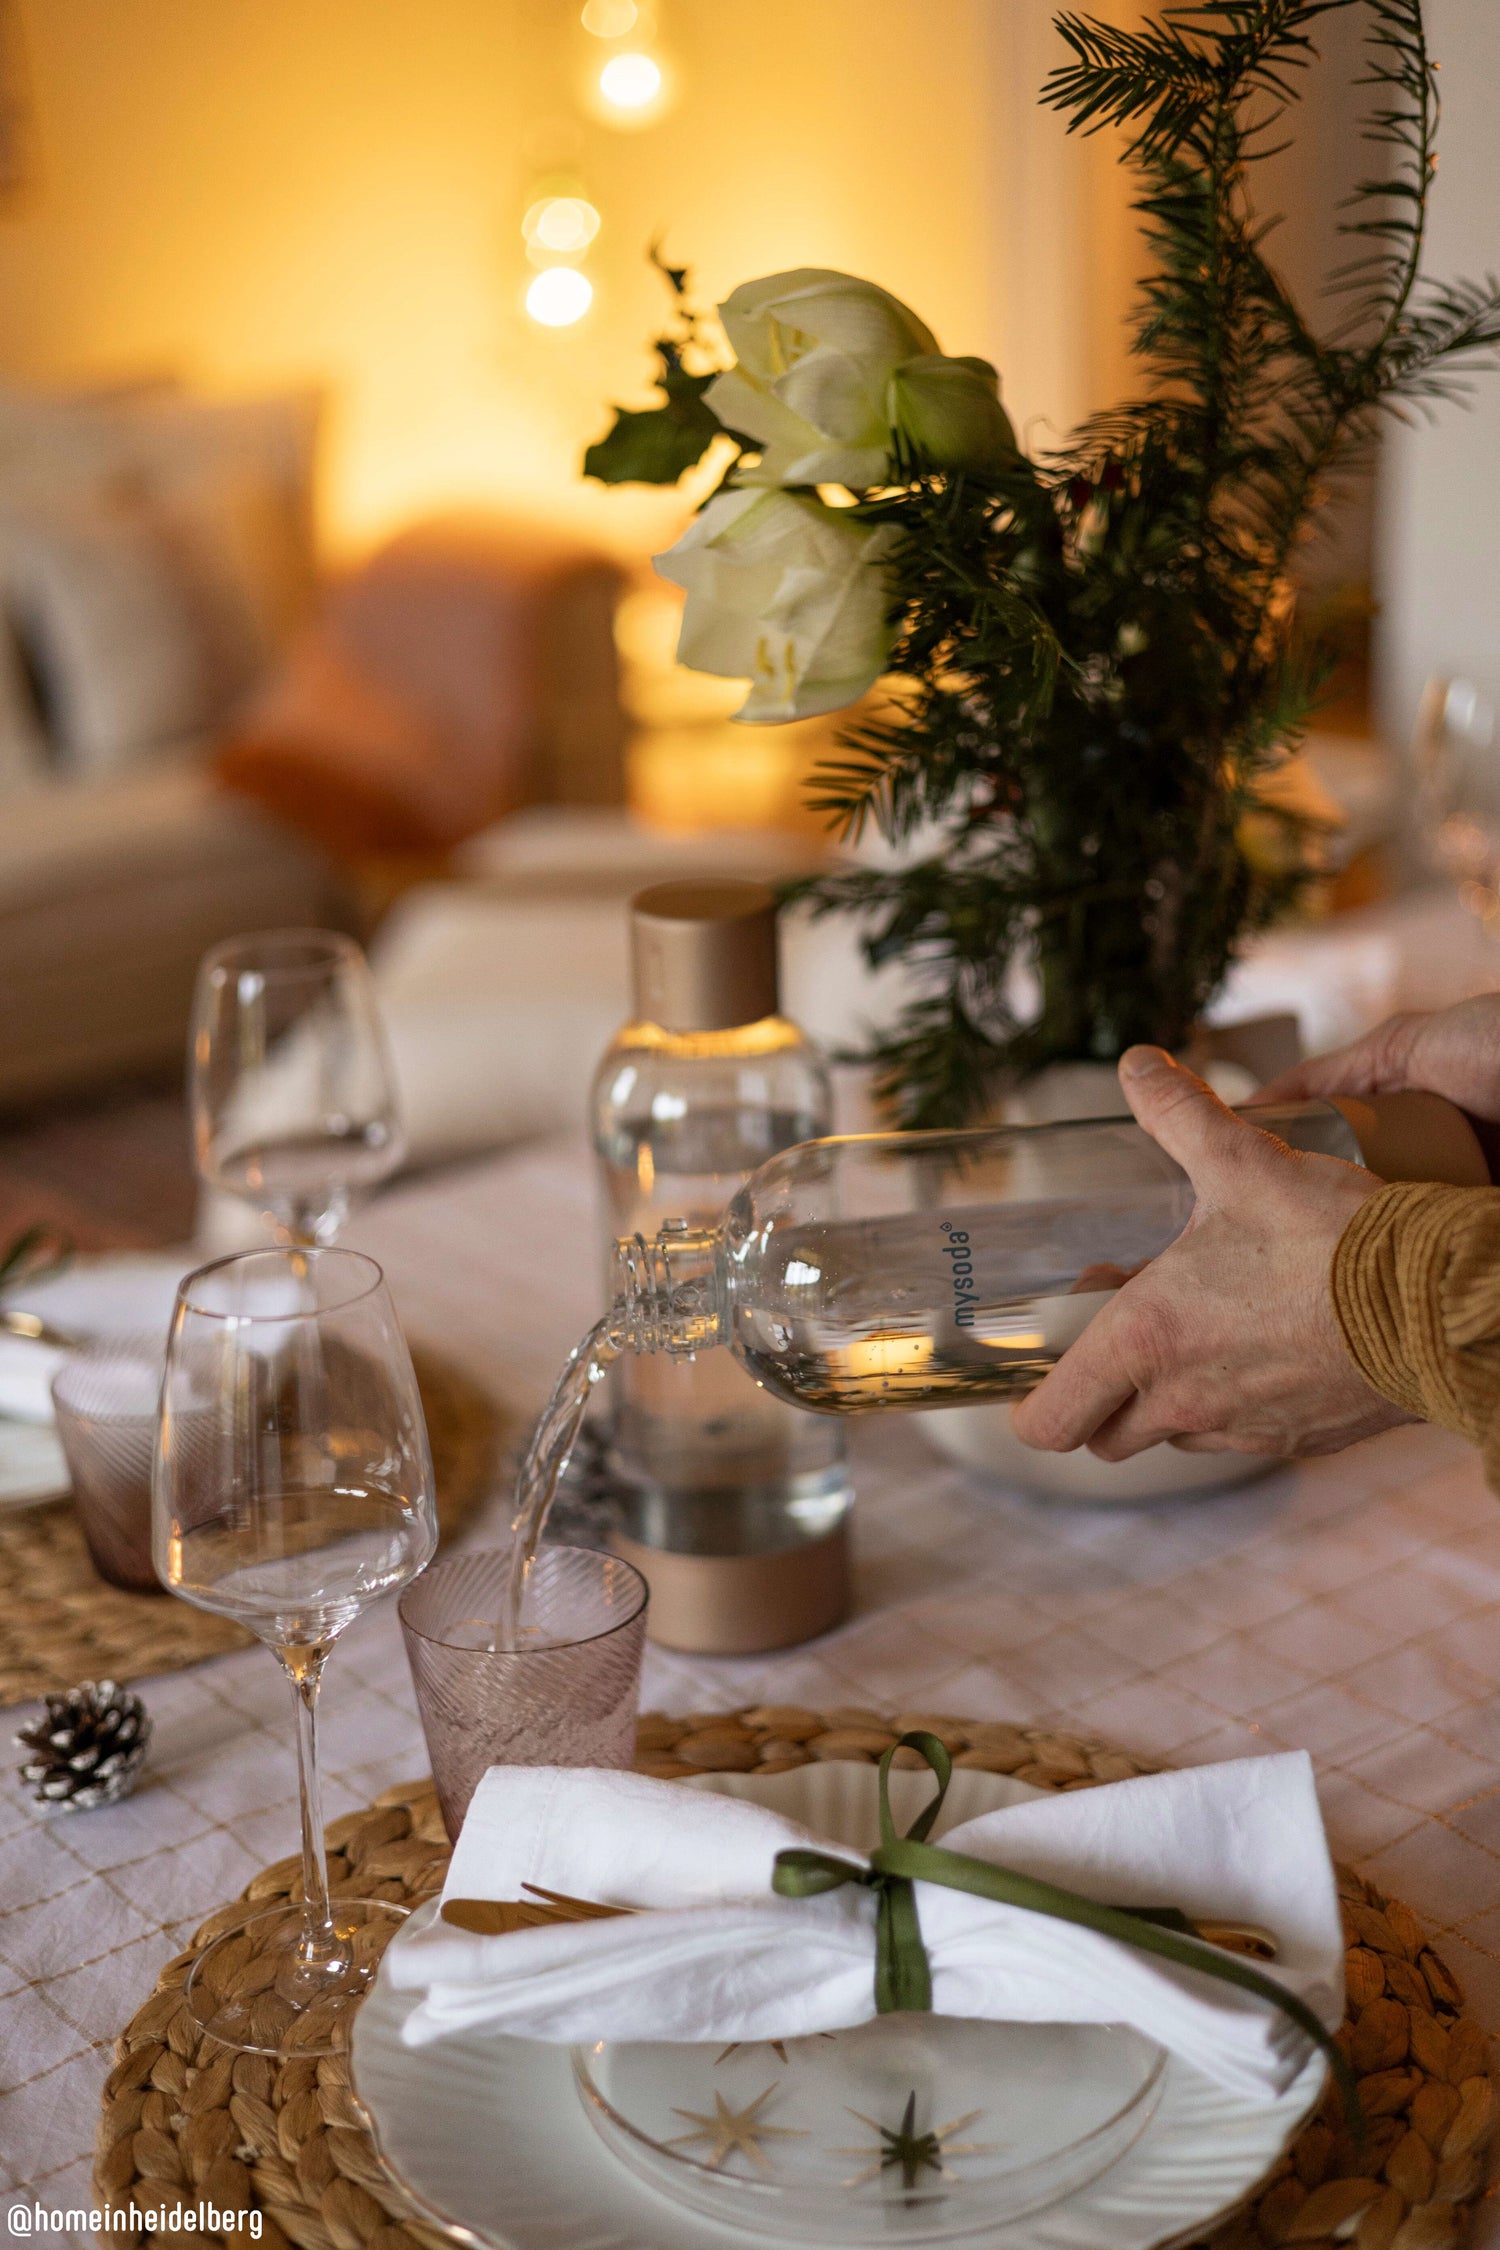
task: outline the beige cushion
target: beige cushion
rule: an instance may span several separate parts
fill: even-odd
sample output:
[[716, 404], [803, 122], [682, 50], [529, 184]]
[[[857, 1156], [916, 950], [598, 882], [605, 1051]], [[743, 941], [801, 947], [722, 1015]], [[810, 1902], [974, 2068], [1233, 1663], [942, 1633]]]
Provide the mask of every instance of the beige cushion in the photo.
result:
[[213, 400], [153, 395], [119, 418], [122, 466], [156, 495], [201, 499], [209, 491], [226, 496], [226, 535], [235, 545], [241, 565], [255, 578], [267, 633], [279, 644], [310, 612], [318, 580], [314, 489], [322, 398], [315, 389], [305, 388], [258, 398]]
[[142, 493], [75, 499], [52, 509], [0, 514], [7, 606], [41, 684], [59, 766], [80, 776], [114, 771], [165, 744], [216, 725], [255, 680], [269, 652], [253, 583], [228, 539], [232, 512], [227, 492], [157, 499]]
[[269, 520], [262, 533], [264, 559], [279, 579], [274, 599], [287, 626], [305, 613], [315, 586], [314, 475], [320, 413], [320, 395], [309, 388], [250, 399], [205, 400], [158, 387], [90, 394], [49, 394], [0, 385], [0, 508], [46, 507], [111, 490], [144, 490], [158, 497], [225, 485], [255, 485], [265, 494]]
[[0, 385], [0, 590], [13, 622], [24, 629], [64, 760], [85, 771], [109, 770], [176, 734], [215, 722], [262, 671], [309, 610], [316, 580], [312, 485], [318, 424], [318, 395], [302, 391], [249, 400], [201, 401], [159, 385], [89, 394], [43, 395]]
[[586, 1118], [589, 1088], [601, 1054], [630, 1011], [624, 900], [619, 896], [540, 895], [529, 889], [501, 899], [466, 885], [424, 885], [404, 895], [387, 918], [371, 952], [397, 1082], [410, 1160], [419, 1163], [487, 1148], [540, 1131], [578, 1128]]

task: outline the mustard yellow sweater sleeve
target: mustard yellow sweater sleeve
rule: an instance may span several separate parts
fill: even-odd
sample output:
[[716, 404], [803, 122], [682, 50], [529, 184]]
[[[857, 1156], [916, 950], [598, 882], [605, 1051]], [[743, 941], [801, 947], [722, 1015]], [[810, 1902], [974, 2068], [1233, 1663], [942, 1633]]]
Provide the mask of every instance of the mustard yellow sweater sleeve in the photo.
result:
[[1500, 1189], [1400, 1183], [1387, 1186], [1360, 1207], [1338, 1243], [1330, 1278], [1334, 1310], [1349, 1350], [1370, 1386], [1411, 1414], [1457, 1431], [1480, 1449], [1488, 1483], [1500, 1492]]

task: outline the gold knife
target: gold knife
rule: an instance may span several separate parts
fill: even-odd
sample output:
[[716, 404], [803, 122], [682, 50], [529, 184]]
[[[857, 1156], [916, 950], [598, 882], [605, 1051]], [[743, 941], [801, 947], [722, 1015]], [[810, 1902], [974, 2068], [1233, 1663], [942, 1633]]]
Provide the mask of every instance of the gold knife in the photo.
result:
[[451, 1925], [477, 1935], [510, 1934], [521, 1929], [620, 1916], [635, 1913], [636, 1909], [610, 1906], [573, 1897], [530, 1884], [523, 1884], [523, 1889], [533, 1894], [533, 1898], [514, 1901], [455, 1898], [443, 1901], [439, 1916]]

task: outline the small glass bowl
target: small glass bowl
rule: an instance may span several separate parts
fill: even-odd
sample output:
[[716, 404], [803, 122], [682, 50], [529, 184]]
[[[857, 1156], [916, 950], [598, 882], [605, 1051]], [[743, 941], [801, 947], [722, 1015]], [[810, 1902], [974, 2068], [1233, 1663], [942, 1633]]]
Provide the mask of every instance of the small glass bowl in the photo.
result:
[[604, 2142], [632, 2171], [670, 2199], [726, 2225], [814, 2244], [956, 2242], [1050, 2206], [1101, 2175], [1133, 2146], [1157, 2109], [1164, 2081], [1166, 2052], [1132, 2029], [1112, 2026], [1004, 2023], [914, 2014], [889, 2015], [835, 2034], [721, 2047], [653, 2042], [603, 2042], [573, 2049], [574, 2074], [587, 2113]]

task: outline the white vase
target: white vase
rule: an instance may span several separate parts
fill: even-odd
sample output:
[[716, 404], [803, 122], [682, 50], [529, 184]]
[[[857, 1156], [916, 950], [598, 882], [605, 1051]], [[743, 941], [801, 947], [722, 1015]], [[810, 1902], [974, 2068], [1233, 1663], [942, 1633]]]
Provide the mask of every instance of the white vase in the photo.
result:
[[[1021, 1443], [1012, 1430], [1009, 1403], [940, 1409], [922, 1417], [924, 1432], [939, 1450], [968, 1468], [1049, 1501], [1080, 1506], [1135, 1506], [1224, 1490], [1253, 1481], [1280, 1464], [1262, 1457], [1233, 1454], [1193, 1454], [1163, 1443], [1119, 1464], [1104, 1462], [1083, 1448], [1069, 1454], [1042, 1453]], [[1129, 1114], [1113, 1064], [1078, 1062], [1051, 1065], [1006, 1099], [1003, 1116], [1007, 1123], [1040, 1124], [1081, 1117]], [[1204, 1072], [1222, 1098], [1233, 1103], [1251, 1098], [1257, 1079], [1239, 1063], [1211, 1060]]]
[[1154, 1446], [1122, 1463], [1105, 1462], [1083, 1448], [1068, 1454], [1043, 1453], [1023, 1444], [1012, 1432], [1009, 1403], [941, 1409], [921, 1417], [924, 1432], [939, 1450], [972, 1471], [1051, 1503], [1090, 1507], [1135, 1507], [1172, 1499], [1201, 1496], [1247, 1484], [1281, 1466], [1278, 1461], [1235, 1453], [1192, 1454], [1167, 1444]]

